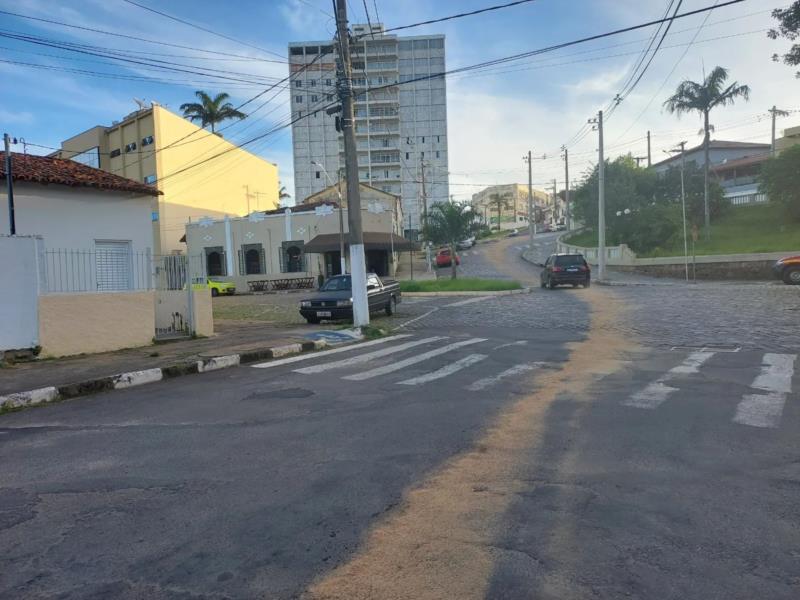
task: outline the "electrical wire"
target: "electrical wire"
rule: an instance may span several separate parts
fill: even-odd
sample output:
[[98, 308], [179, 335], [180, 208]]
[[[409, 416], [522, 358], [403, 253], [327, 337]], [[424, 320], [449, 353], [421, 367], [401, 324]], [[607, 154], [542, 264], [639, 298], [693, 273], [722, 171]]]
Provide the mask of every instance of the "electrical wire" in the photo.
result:
[[424, 21], [386, 29], [384, 33], [412, 28], [451, 20], [475, 15], [529, 3], [536, 0], [516, 0], [516, 1], [498, 5], [491, 6], [467, 12], [460, 13], [444, 17]]
[[238, 39], [215, 31], [168, 14], [131, 0], [123, 0], [124, 2], [150, 12], [174, 21], [219, 37], [260, 51], [283, 59], [287, 58], [280, 54], [243, 41]]

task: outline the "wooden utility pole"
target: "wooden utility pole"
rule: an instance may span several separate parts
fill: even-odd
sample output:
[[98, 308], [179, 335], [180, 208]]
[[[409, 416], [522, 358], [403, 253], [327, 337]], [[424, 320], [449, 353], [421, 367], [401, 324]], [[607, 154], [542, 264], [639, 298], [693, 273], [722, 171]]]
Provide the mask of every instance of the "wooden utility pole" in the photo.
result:
[[788, 116], [789, 112], [779, 109], [775, 105], [767, 111], [771, 113], [771, 149], [770, 153], [774, 158], [776, 149], [775, 147], [776, 137], [776, 116]]
[[354, 127], [354, 116], [349, 37], [347, 25], [347, 0], [336, 0], [336, 18], [339, 58], [337, 62], [337, 88], [342, 107], [341, 123], [345, 154], [345, 166], [346, 172], [350, 263], [354, 326], [359, 327], [368, 325], [370, 321], [367, 294], [366, 271], [361, 214], [359, 172]]
[[532, 152], [529, 150], [527, 154], [523, 159], [528, 165], [528, 211], [529, 233], [529, 249], [533, 252], [535, 233], [535, 205], [533, 197], [532, 182]]
[[[648, 129], [647, 134], [647, 164], [648, 168], [652, 166], [651, 157], [651, 133]], [[638, 159], [637, 161], [637, 166], [638, 164]]]
[[599, 179], [598, 200], [598, 246], [597, 250], [598, 268], [598, 279], [605, 280], [606, 262], [605, 233], [605, 173], [604, 152], [603, 129], [603, 111], [601, 110], [596, 118], [588, 120], [597, 128], [599, 134], [598, 181]]
[[15, 211], [13, 193], [13, 168], [10, 147], [11, 143], [11, 139], [8, 133], [4, 133], [5, 167], [7, 186], [7, 191], [9, 218], [10, 235], [16, 235], [15, 215]]

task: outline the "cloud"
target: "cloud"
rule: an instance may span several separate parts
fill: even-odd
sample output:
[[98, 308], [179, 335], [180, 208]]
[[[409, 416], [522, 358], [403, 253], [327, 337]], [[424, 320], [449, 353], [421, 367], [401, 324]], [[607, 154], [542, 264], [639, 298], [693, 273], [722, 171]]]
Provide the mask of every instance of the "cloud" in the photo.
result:
[[7, 124], [32, 124], [35, 120], [33, 113], [26, 111], [11, 111], [0, 108], [0, 122]]
[[292, 31], [305, 34], [307, 36], [309, 31], [313, 31], [318, 25], [320, 18], [324, 18], [322, 11], [314, 11], [308, 6], [298, 0], [288, 0], [279, 6], [279, 12]]

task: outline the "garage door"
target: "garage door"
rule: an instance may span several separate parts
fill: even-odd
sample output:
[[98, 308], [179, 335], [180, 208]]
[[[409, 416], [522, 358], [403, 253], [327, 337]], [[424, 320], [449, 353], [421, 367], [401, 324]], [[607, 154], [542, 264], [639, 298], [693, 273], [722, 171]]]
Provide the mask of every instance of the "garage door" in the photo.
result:
[[98, 291], [118, 291], [132, 289], [131, 264], [131, 246], [129, 241], [95, 241], [96, 282]]

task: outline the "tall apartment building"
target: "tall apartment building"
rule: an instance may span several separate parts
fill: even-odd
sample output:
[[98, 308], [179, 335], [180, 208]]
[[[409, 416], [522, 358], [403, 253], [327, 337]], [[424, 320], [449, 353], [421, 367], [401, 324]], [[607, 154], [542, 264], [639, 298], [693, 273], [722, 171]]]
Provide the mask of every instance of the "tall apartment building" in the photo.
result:
[[[274, 209], [278, 204], [279, 198], [277, 166], [195, 125], [184, 118], [153, 102], [150, 107], [140, 109], [109, 126], [96, 126], [64, 141], [54, 155], [74, 160], [102, 170], [157, 187], [162, 193], [158, 198], [158, 211], [153, 213], [153, 228], [157, 252], [166, 254], [184, 252], [187, 246], [182, 241], [186, 224], [204, 217], [244, 216], [253, 211]], [[196, 168], [191, 167], [206, 158], [221, 155]]]
[[[449, 200], [447, 132], [444, 35], [401, 37], [383, 33], [383, 24], [352, 26], [354, 42], [351, 47], [355, 101], [355, 128], [360, 180], [381, 190], [402, 196], [405, 230], [412, 235], [419, 230], [423, 206], [422, 179], [428, 206]], [[298, 119], [292, 127], [295, 183], [295, 197], [297, 202], [329, 186], [325, 172], [334, 180], [343, 175], [345, 162], [342, 136], [335, 128], [336, 115], [327, 115], [324, 109], [336, 101], [336, 47], [332, 40], [289, 43], [292, 119]], [[323, 170], [311, 161], [324, 165]]]

